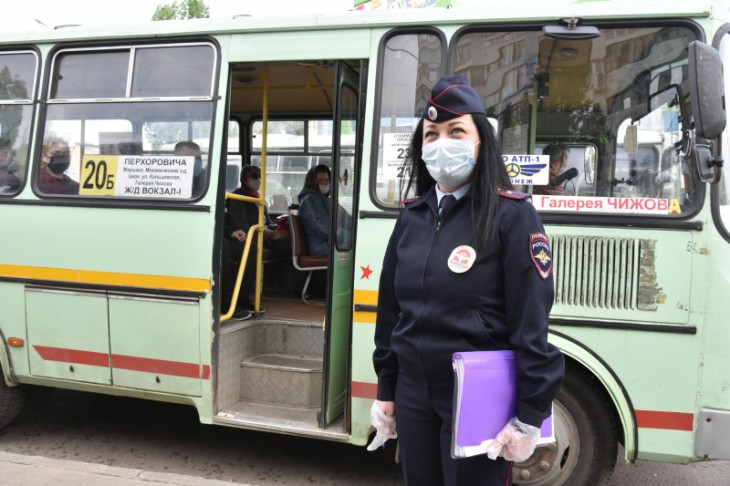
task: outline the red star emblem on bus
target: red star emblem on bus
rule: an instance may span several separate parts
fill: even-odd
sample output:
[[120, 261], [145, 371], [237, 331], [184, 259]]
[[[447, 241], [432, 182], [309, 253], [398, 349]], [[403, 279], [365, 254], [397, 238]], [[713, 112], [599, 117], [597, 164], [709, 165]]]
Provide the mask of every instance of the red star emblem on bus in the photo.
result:
[[369, 264], [366, 266], [362, 266], [360, 267], [363, 273], [361, 277], [361, 279], [369, 279], [370, 275], [374, 272], [372, 271], [374, 270], [370, 269]]

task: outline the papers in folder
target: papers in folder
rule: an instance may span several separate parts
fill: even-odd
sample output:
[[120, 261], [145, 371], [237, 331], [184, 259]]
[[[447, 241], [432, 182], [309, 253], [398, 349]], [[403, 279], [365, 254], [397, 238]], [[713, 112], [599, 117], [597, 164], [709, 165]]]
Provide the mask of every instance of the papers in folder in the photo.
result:
[[[452, 435], [452, 457], [457, 458], [469, 457], [485, 453], [488, 445], [508, 422], [516, 415], [517, 400], [516, 387], [516, 368], [514, 352], [509, 350], [454, 353], [453, 364], [455, 376], [454, 405]], [[540, 444], [554, 442], [553, 419], [552, 414], [542, 423]]]

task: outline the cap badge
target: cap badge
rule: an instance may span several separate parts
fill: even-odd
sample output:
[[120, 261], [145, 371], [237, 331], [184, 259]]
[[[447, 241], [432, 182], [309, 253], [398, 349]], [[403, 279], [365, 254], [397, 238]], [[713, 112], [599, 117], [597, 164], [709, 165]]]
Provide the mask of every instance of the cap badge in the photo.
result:
[[438, 117], [438, 113], [437, 109], [433, 106], [429, 106], [427, 114], [428, 118], [432, 121], [435, 121]]
[[463, 245], [457, 247], [452, 251], [447, 263], [450, 270], [455, 273], [465, 273], [472, 267], [476, 259], [476, 251], [471, 247], [467, 245]]

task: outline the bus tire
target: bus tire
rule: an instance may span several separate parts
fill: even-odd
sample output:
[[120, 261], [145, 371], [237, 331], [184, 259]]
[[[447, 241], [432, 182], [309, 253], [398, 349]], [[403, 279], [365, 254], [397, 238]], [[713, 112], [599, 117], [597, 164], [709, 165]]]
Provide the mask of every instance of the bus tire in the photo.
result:
[[27, 393], [26, 388], [22, 385], [11, 387], [7, 386], [4, 379], [0, 373], [0, 430], [9, 424], [18, 417], [25, 404]]
[[20, 412], [9, 424], [18, 424], [40, 413], [52, 398], [55, 392], [55, 388], [33, 385], [22, 385], [25, 390], [25, 395], [24, 404]]
[[567, 366], [563, 386], [556, 399], [553, 407], [556, 442], [536, 449], [535, 453], [526, 461], [514, 464], [513, 469], [514, 484], [528, 486], [579, 485], [598, 485], [606, 483], [615, 467], [618, 450], [616, 424], [607, 394], [585, 372]]

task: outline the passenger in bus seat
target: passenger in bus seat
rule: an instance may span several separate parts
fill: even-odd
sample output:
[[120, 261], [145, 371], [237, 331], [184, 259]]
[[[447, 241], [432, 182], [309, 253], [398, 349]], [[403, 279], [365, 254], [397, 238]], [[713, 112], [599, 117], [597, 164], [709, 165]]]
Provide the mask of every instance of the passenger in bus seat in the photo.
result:
[[320, 164], [309, 170], [305, 178], [304, 186], [298, 197], [299, 205], [299, 213], [306, 233], [309, 256], [327, 256], [329, 252], [329, 245], [331, 209], [331, 201], [329, 197], [330, 189], [331, 171], [326, 165]]
[[[264, 247], [271, 250], [276, 256], [288, 256], [291, 252], [291, 240], [288, 229], [283, 225], [274, 223], [269, 216], [268, 209], [264, 205]], [[258, 223], [259, 213], [258, 207], [255, 203], [228, 199], [227, 204], [227, 215], [234, 229], [242, 230], [247, 233], [252, 225]], [[259, 167], [251, 165], [245, 165], [242, 170], [240, 176], [241, 187], [234, 191], [235, 194], [257, 198], [260, 196], [261, 171]]]
[[22, 183], [16, 174], [15, 169], [13, 166], [14, 162], [15, 154], [12, 146], [12, 142], [6, 137], [2, 137], [0, 140], [0, 192], [7, 191], [14, 191], [20, 187]]
[[[418, 198], [405, 202], [396, 222], [382, 264], [378, 296], [373, 361], [378, 380], [377, 397], [371, 410], [373, 424], [382, 424], [394, 416], [406, 484], [422, 486], [476, 486], [512, 484], [510, 461], [525, 461], [535, 449], [543, 422], [551, 413], [552, 402], [561, 387], [565, 365], [561, 352], [547, 341], [548, 318], [553, 301], [552, 257], [549, 242], [538, 214], [526, 195], [513, 190], [502, 159], [500, 147], [480, 97], [463, 76], [444, 77], [435, 86], [411, 140], [404, 173], [409, 174], [401, 195], [416, 194]], [[517, 406], [514, 415], [493, 440], [486, 454], [457, 459], [451, 457], [454, 381], [452, 358], [455, 352], [511, 350], [515, 353]], [[392, 436], [388, 426], [379, 429], [374, 444]]]
[[553, 182], [565, 168], [568, 162], [569, 150], [567, 146], [561, 142], [554, 142], [547, 145], [543, 150], [543, 155], [548, 155], [550, 160], [549, 175], [549, 183], [546, 185], [539, 185], [533, 186], [533, 194], [544, 195], [558, 195], [560, 196], [569, 195], [565, 188], [566, 181], [558, 183]]
[[201, 194], [204, 188], [205, 180], [205, 168], [203, 167], [202, 152], [199, 145], [195, 142], [191, 141], [179, 141], [174, 148], [174, 155], [186, 156], [190, 156], [194, 157], [192, 190], [191, 192], [193, 198]]
[[[256, 203], [232, 199], [228, 199], [226, 203], [226, 235], [229, 240], [232, 270], [235, 276], [242, 256], [245, 242], [251, 227], [258, 223], [259, 211]], [[273, 223], [269, 217], [266, 207], [264, 207], [264, 248], [271, 250], [275, 257], [289, 255], [291, 251], [291, 240], [287, 228]], [[238, 308], [253, 311], [255, 306], [250, 299], [255, 289], [257, 248], [255, 239], [251, 244], [237, 305]], [[247, 165], [242, 168], [240, 175], [241, 187], [233, 192], [235, 194], [257, 198], [261, 197], [259, 193], [261, 177], [261, 171], [259, 167]], [[260, 308], [259, 313], [266, 312]]]
[[[305, 177], [304, 186], [298, 196], [299, 207], [298, 211], [306, 237], [308, 253], [311, 256], [329, 256], [331, 218], [331, 207], [330, 190], [331, 172], [328, 166], [319, 164], [308, 171]], [[307, 300], [318, 300], [324, 298], [326, 294], [326, 271], [320, 270], [313, 273], [307, 296]]]
[[79, 190], [79, 184], [65, 174], [70, 164], [70, 153], [68, 143], [64, 140], [60, 138], [51, 138], [45, 143], [41, 163], [41, 170], [38, 177], [37, 183], [39, 191], [46, 194], [78, 194]]

